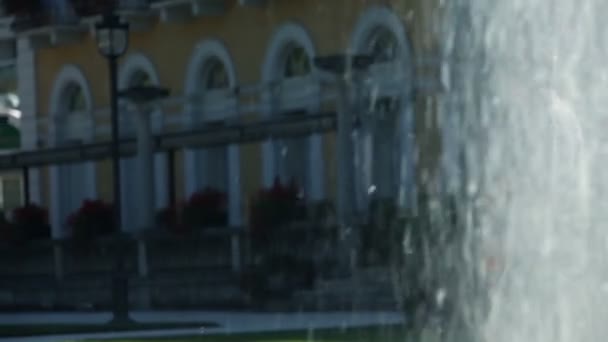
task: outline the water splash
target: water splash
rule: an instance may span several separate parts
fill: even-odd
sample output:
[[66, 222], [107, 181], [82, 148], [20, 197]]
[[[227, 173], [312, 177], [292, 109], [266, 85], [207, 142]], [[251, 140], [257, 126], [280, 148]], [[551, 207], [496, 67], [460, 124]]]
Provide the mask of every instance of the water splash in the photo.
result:
[[[446, 5], [445, 55], [450, 83], [443, 115], [460, 122], [451, 135], [461, 148], [451, 152], [450, 160], [462, 160], [462, 193], [467, 205], [462, 208], [467, 239], [461, 252], [463, 256], [459, 316], [473, 332], [473, 340], [498, 342], [589, 342], [602, 340], [608, 331], [603, 321], [607, 313], [606, 283], [608, 274], [604, 271], [607, 247], [608, 193], [605, 127], [608, 122], [608, 26], [602, 22], [608, 3], [601, 0], [513, 0], [507, 1], [455, 0]], [[479, 260], [499, 259], [500, 273], [488, 274]], [[474, 295], [464, 289], [471, 286], [478, 275], [485, 288]], [[479, 297], [487, 297], [487, 309], [480, 304]]]

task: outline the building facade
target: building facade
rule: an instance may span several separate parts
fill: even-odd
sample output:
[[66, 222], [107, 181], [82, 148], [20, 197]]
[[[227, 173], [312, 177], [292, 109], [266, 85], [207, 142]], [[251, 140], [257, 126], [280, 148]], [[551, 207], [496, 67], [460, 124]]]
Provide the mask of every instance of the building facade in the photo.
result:
[[[125, 1], [117, 2], [118, 13], [131, 25], [129, 50], [120, 61], [118, 80], [120, 89], [135, 85], [159, 85], [170, 89], [173, 96], [151, 114], [154, 133], [159, 134], [205, 126], [213, 127], [282, 116], [315, 114], [324, 111], [346, 111], [353, 123], [350, 141], [340, 141], [337, 133], [315, 134], [304, 138], [282, 139], [177, 151], [174, 160], [159, 152], [154, 158], [155, 202], [158, 209], [169, 205], [168, 162], [176, 169], [177, 197], [181, 199], [208, 185], [228, 193], [230, 224], [236, 227], [246, 225], [249, 199], [260, 187], [272, 185], [274, 179], [295, 180], [309, 201], [337, 201], [348, 193], [339, 187], [353, 187], [351, 205], [358, 211], [364, 211], [371, 196], [393, 199], [400, 207], [414, 206], [416, 188], [434, 177], [440, 149], [435, 117], [439, 76], [435, 5], [431, 1], [409, 0], [280, 0], [258, 1], [249, 0]], [[16, 30], [14, 35], [17, 76], [22, 114], [22, 148], [28, 150], [110, 140], [109, 99], [109, 78], [105, 59], [98, 53], [93, 27], [99, 16], [81, 14], [76, 19], [54, 10], [52, 20]], [[87, 198], [112, 199], [111, 161], [105, 160], [37, 168], [29, 171], [29, 198], [49, 208], [55, 238], [65, 237], [65, 219]], [[344, 53], [369, 55], [374, 60], [369, 70], [349, 79], [353, 93], [346, 107], [341, 106], [335, 78], [315, 67], [314, 57]], [[131, 214], [138, 209], [137, 168], [133, 158], [124, 158], [121, 162], [123, 228], [134, 231], [138, 224]], [[121, 135], [134, 136], [134, 122], [126, 106], [121, 106], [120, 121]], [[338, 159], [339, 144], [352, 144], [352, 157]], [[338, 181], [349, 169], [353, 174], [353, 184]]]

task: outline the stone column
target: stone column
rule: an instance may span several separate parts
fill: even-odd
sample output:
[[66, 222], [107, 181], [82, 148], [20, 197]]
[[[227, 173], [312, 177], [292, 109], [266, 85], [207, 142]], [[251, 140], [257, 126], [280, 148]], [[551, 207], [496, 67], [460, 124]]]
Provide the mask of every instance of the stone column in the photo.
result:
[[149, 111], [139, 108], [134, 113], [136, 125], [137, 139], [137, 169], [132, 171], [137, 172], [137, 178], [138, 208], [138, 225], [137, 230], [150, 228], [154, 225], [155, 209], [154, 159], [153, 145], [150, 115]]
[[[152, 130], [151, 123], [151, 111], [144, 106], [137, 106], [133, 114], [136, 128], [137, 140], [137, 157], [136, 161], [137, 183], [138, 203], [137, 218], [137, 231], [149, 229], [154, 226], [156, 202], [155, 199], [154, 155]], [[140, 238], [137, 242], [137, 255], [138, 275], [143, 278], [148, 277], [149, 273], [147, 255], [146, 241]], [[150, 294], [148, 286], [143, 286], [138, 294], [138, 306], [142, 309], [148, 309], [150, 305]]]

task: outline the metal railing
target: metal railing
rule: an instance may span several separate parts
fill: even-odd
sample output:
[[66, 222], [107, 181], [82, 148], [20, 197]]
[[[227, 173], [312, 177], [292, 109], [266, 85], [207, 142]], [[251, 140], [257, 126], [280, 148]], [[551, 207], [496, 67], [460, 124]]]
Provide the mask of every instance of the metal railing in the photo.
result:
[[[316, 133], [321, 133], [335, 130], [337, 126], [337, 121], [335, 113], [328, 113], [306, 116], [292, 116], [267, 120], [261, 120], [251, 123], [231, 125], [217, 128], [213, 127], [206, 127], [157, 136], [155, 140], [155, 150], [162, 151], [187, 148], [204, 147], [261, 141], [273, 138], [304, 136]], [[91, 160], [107, 159], [111, 154], [110, 142], [75, 145], [64, 147], [35, 150], [0, 156], [0, 170], [8, 170]], [[135, 139], [122, 139], [120, 146], [121, 155], [128, 156], [136, 153]]]
[[[187, 95], [176, 96], [158, 102], [160, 120], [156, 134], [178, 133], [192, 130], [193, 126], [203, 127], [206, 121], [235, 123], [244, 117], [273, 112], [290, 111], [281, 109], [277, 99], [285, 92], [281, 81], [273, 83], [247, 85], [214, 92], [211, 96], [203, 92]], [[93, 135], [87, 140], [98, 142], [108, 140], [110, 135], [110, 113], [109, 108], [103, 107], [92, 111], [65, 115], [58, 113], [53, 114], [23, 115], [21, 121], [22, 134], [29, 136], [37, 135], [39, 147], [49, 148], [56, 147], [54, 143], [57, 137], [53, 136], [67, 122], [66, 117], [70, 115], [77, 115], [81, 117], [76, 124], [72, 123], [72, 129], [77, 129], [80, 135], [93, 129]], [[307, 93], [292, 92], [289, 97], [289, 101], [296, 101], [303, 109], [315, 103], [324, 104], [335, 101], [338, 97], [335, 90], [318, 82], [312, 84], [320, 90], [316, 93], [306, 92]], [[130, 113], [126, 106], [121, 106], [121, 122], [123, 133], [128, 134], [131, 117]]]

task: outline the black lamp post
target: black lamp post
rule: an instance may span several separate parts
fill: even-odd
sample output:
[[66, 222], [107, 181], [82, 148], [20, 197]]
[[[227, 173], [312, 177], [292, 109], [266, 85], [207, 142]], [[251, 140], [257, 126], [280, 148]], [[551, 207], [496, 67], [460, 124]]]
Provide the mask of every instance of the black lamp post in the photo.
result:
[[[118, 92], [117, 88], [118, 58], [124, 55], [128, 47], [129, 39], [129, 24], [121, 21], [119, 16], [110, 11], [103, 16], [102, 21], [96, 24], [96, 36], [99, 52], [107, 59], [109, 68], [111, 116], [113, 189], [114, 221], [117, 230], [121, 232], [121, 193], [120, 170], [120, 142], [118, 112]], [[113, 304], [114, 322], [118, 323], [128, 321], [128, 280], [124, 268], [124, 259], [125, 247], [121, 241], [117, 255], [116, 273], [113, 284]]]
[[110, 85], [111, 123], [112, 144], [113, 180], [113, 191], [114, 200], [116, 225], [120, 228], [121, 218], [121, 205], [120, 164], [119, 141], [118, 100], [118, 86], [117, 81], [118, 65], [117, 61], [126, 51], [128, 47], [129, 27], [128, 23], [123, 23], [117, 15], [110, 11], [103, 17], [102, 21], [96, 24], [96, 38], [99, 51], [108, 61]]

